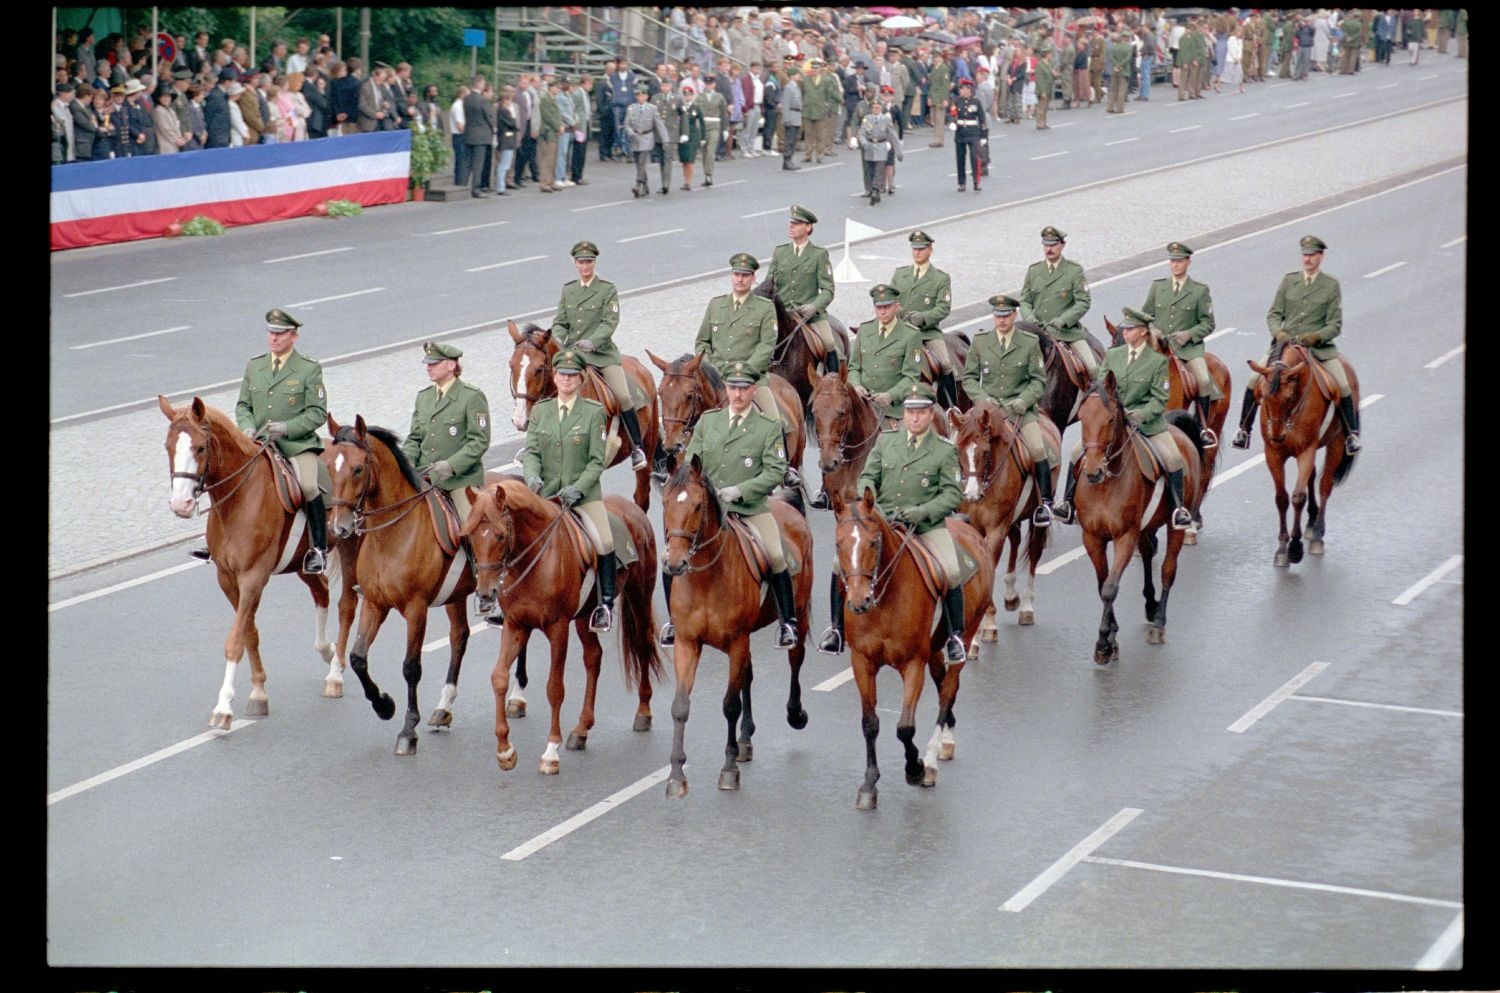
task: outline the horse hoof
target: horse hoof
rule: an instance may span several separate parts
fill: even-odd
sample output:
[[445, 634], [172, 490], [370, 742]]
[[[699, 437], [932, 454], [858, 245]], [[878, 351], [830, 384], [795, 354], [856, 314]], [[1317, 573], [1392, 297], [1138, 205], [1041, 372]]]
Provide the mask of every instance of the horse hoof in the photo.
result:
[[383, 694], [380, 699], [372, 703], [373, 710], [381, 720], [389, 720], [393, 717], [395, 710], [395, 704], [391, 697], [387, 694]]
[[1034, 610], [1024, 610], [1019, 613], [1018, 622], [1019, 626], [1030, 626], [1035, 624], [1035, 615]]
[[980, 633], [980, 639], [981, 643], [990, 644], [997, 643], [998, 639], [998, 629], [982, 629]]
[[1111, 660], [1110, 652], [1108, 648], [1100, 648], [1096, 647], [1093, 657], [1093, 661], [1099, 665], [1107, 665]]
[[1279, 567], [1285, 567], [1289, 565], [1287, 553], [1283, 552], [1277, 552], [1274, 557], [1273, 561], [1273, 565]]
[[233, 716], [231, 713], [221, 713], [215, 712], [211, 714], [210, 729], [217, 730], [230, 730], [232, 724]]
[[924, 766], [924, 771], [922, 776], [920, 786], [927, 788], [935, 787], [937, 781], [938, 771], [936, 767], [932, 766]]
[[269, 715], [268, 700], [257, 700], [252, 698], [247, 700], [245, 708], [245, 716], [253, 718], [258, 717], [265, 717]]
[[666, 795], [668, 799], [679, 799], [685, 797], [688, 792], [688, 785], [686, 779], [678, 780], [669, 779], [666, 788]]
[[1183, 541], [1185, 545], [1195, 546], [1197, 543], [1197, 534], [1195, 530], [1190, 529], [1185, 531]]
[[410, 755], [415, 754], [417, 747], [417, 739], [415, 735], [408, 736], [398, 736], [394, 754], [398, 756]]
[[1164, 643], [1164, 629], [1154, 626], [1148, 626], [1146, 633], [1146, 643], [1154, 645], [1159, 645]]
[[920, 764], [913, 768], [908, 767], [904, 772], [904, 778], [908, 785], [917, 786], [925, 785], [926, 768], [925, 765]]
[[645, 732], [651, 730], [652, 724], [652, 716], [649, 714], [636, 715], [633, 725], [633, 731], [638, 732]]
[[753, 760], [753, 746], [751, 742], [746, 740], [740, 740], [737, 744], [737, 749], [736, 762], [749, 762]]
[[570, 732], [566, 741], [565, 746], [566, 750], [581, 751], [586, 749], [587, 735], [581, 735], [575, 732]]
[[802, 730], [808, 725], [808, 716], [805, 710], [799, 710], [795, 712], [789, 711], [787, 717], [789, 726], [796, 730]]
[[1117, 643], [1111, 646], [1111, 649], [1109, 661], [1116, 662], [1120, 659], [1120, 651]]
[[513, 745], [504, 752], [497, 751], [497, 761], [499, 766], [502, 771], [509, 771], [514, 769], [518, 762], [518, 754]]
[[877, 795], [875, 791], [866, 791], [862, 790], [857, 794], [856, 803], [856, 810], [872, 810], [876, 809], [877, 803]]
[[1010, 613], [1018, 609], [1020, 601], [1018, 596], [1014, 597], [1005, 597], [1003, 601], [1004, 609]]
[[938, 756], [939, 760], [946, 761], [953, 760], [955, 753], [955, 743], [951, 742], [943, 742], [940, 747]]
[[524, 699], [513, 699], [507, 701], [505, 710], [507, 718], [520, 718], [526, 716], [526, 704]]
[[343, 682], [329, 680], [325, 682], [322, 692], [323, 698], [334, 699], [342, 698], [343, 694]]
[[722, 771], [717, 784], [718, 790], [729, 791], [737, 791], [740, 787], [740, 775], [738, 769], [728, 769]]
[[1293, 565], [1302, 562], [1304, 549], [1301, 540], [1293, 540], [1288, 549], [1288, 556], [1289, 560]]
[[451, 711], [440, 709], [436, 709], [432, 714], [428, 722], [429, 726], [435, 728], [447, 728], [452, 726], [452, 715]]
[[1323, 555], [1325, 550], [1324, 543], [1320, 540], [1314, 539], [1309, 542], [1307, 548], [1308, 553], [1314, 555]]
[[557, 775], [560, 770], [560, 765], [559, 760], [543, 758], [539, 764], [538, 773], [542, 775]]

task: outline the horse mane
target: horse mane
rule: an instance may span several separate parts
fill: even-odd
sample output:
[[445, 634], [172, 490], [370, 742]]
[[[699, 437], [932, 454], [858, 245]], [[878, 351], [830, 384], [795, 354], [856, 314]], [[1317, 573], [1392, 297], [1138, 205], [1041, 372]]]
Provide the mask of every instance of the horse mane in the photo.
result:
[[522, 480], [515, 478], [504, 478], [498, 484], [505, 494], [507, 504], [513, 504], [523, 510], [548, 518], [561, 514], [561, 509], [557, 504], [534, 493]]
[[[392, 430], [378, 426], [367, 426], [366, 430], [368, 435], [375, 438], [386, 446], [405, 479], [415, 490], [421, 490], [424, 484], [418, 476], [414, 467], [401, 450], [399, 440]], [[350, 425], [343, 425], [334, 440], [335, 443], [358, 444], [356, 429]]]
[[[726, 389], [721, 372], [706, 360], [699, 364], [698, 371], [708, 382], [715, 391], [722, 393]], [[690, 353], [685, 353], [671, 363], [671, 370], [676, 374], [681, 375], [682, 364], [692, 360], [695, 356]]]
[[[204, 407], [211, 431], [215, 436], [215, 441], [231, 440], [239, 451], [249, 455], [258, 444], [249, 439], [239, 428], [235, 420], [225, 412], [206, 403]], [[178, 409], [178, 417], [186, 419], [191, 418], [191, 405]]]

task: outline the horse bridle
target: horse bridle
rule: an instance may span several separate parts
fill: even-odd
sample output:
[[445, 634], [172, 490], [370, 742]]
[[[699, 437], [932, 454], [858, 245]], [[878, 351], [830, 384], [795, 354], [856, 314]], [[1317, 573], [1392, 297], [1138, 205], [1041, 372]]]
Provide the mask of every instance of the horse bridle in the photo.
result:
[[[378, 464], [372, 449], [367, 441], [362, 442], [357, 439], [346, 438], [341, 441], [336, 439], [334, 444], [351, 444], [366, 453], [363, 480], [358, 498], [354, 502], [330, 496], [327, 503], [330, 508], [349, 508], [354, 513], [356, 534], [363, 535], [389, 527], [403, 520], [434, 487], [431, 480], [414, 495], [387, 506], [366, 510], [365, 505], [369, 495]], [[366, 526], [364, 522], [371, 516], [395, 511], [404, 507], [404, 511], [383, 525]]]
[[855, 571], [843, 574], [845, 582], [851, 578], [867, 577], [871, 580], [872, 603], [878, 603], [897, 563], [915, 534], [915, 529], [909, 527], [905, 530], [901, 544], [884, 570], [880, 569], [883, 535], [878, 526], [879, 520], [853, 513], [851, 519], [855, 524], [870, 523], [876, 524], [876, 535], [871, 543], [875, 550], [875, 569], [866, 571]]
[[[538, 366], [545, 371], [548, 361], [546, 345], [532, 340], [531, 334], [523, 335], [517, 344], [531, 348], [541, 353], [541, 359]], [[524, 400], [530, 403], [534, 404], [550, 398], [550, 395], [535, 395], [528, 393], [517, 393], [513, 382], [510, 386], [510, 392], [513, 400]], [[543, 382], [549, 382], [548, 378], [544, 375]]]
[[222, 497], [214, 499], [211, 491], [215, 488], [223, 485], [246, 473], [255, 464], [257, 458], [273, 443], [269, 438], [262, 440], [257, 449], [242, 466], [214, 484], [205, 484], [213, 449], [213, 437], [211, 429], [205, 429], [205, 449], [202, 468], [198, 474], [176, 471], [170, 473], [170, 479], [187, 479], [195, 481], [192, 493], [195, 503], [200, 496], [206, 493], [210, 495], [211, 501], [208, 513], [212, 513], [218, 505], [227, 501], [250, 477], [246, 474], [235, 487]]
[[[1104, 449], [1104, 480], [1108, 481], [1118, 477], [1124, 470], [1123, 463], [1119, 469], [1110, 472], [1110, 466], [1119, 460], [1129, 442], [1130, 432], [1134, 427], [1126, 416], [1123, 404], [1116, 395], [1112, 400], [1116, 411], [1120, 415], [1119, 419], [1125, 422], [1126, 430], [1116, 432], [1118, 447], [1111, 450], [1108, 445], [1095, 442], [1083, 442], [1085, 452], [1096, 449]], [[1096, 389], [1094, 393], [1103, 399], [1104, 394]]]
[[[1020, 427], [1018, 421], [1010, 417], [1003, 407], [996, 404], [996, 408], [1003, 423], [1012, 426], [1011, 438], [1005, 445], [1006, 451], [1011, 452], [1014, 458], [1020, 459], [1017, 447], [1020, 441]], [[989, 489], [999, 471], [1004, 459], [994, 457], [994, 447], [992, 443], [987, 448], [987, 454], [986, 458], [988, 471], [982, 478], [980, 488], [982, 492]]]
[[839, 448], [840, 465], [849, 462], [851, 453], [858, 454], [861, 449], [867, 446], [873, 448], [873, 443], [880, 436], [883, 417], [872, 400], [860, 397], [861, 401], [870, 409], [874, 417], [874, 427], [870, 434], [852, 444], [847, 441], [849, 427], [852, 427], [855, 419], [849, 388], [844, 388], [844, 412], [849, 421], [849, 425], [840, 437]]
[[[1274, 370], [1267, 378], [1267, 395], [1279, 392], [1282, 374], [1287, 371], [1290, 367], [1283, 357], [1286, 347], [1298, 347], [1287, 341], [1278, 352], [1272, 363]], [[1285, 414], [1282, 419], [1293, 423], [1307, 400], [1310, 390], [1305, 387], [1300, 393], [1297, 400]], [[1313, 358], [1302, 348], [1304, 364], [1311, 362]]]
[[690, 438], [692, 434], [692, 427], [702, 415], [705, 408], [700, 382], [700, 377], [696, 374], [665, 371], [662, 379], [683, 378], [691, 380], [693, 385], [687, 397], [692, 403], [692, 412], [686, 417], [680, 418], [667, 416], [663, 409], [661, 416], [663, 424], [683, 424], [684, 439]]
[[[485, 571], [510, 570], [513, 560], [524, 556], [534, 548], [536, 552], [520, 575], [507, 581], [505, 576], [500, 576], [497, 585], [497, 596], [503, 592], [506, 586], [514, 586], [523, 581], [542, 559], [542, 554], [555, 536], [555, 531], [561, 524], [567, 509], [563, 507], [559, 515], [546, 525], [532, 542], [518, 553], [512, 554], [515, 532], [514, 525], [506, 529], [507, 538], [502, 546], [500, 559], [492, 562], [473, 562], [477, 577]], [[497, 512], [504, 517], [513, 520], [513, 514], [508, 507]]]
[[[719, 549], [705, 565], [695, 567], [691, 561], [705, 545], [702, 533], [708, 514], [701, 514], [696, 530], [668, 529], [665, 536], [668, 541], [675, 537], [690, 541], [690, 546], [685, 560], [686, 566], [683, 575], [704, 571], [715, 565], [727, 546], [725, 535], [729, 528], [729, 524], [725, 519], [725, 513], [721, 506], [719, 517], [719, 529], [710, 541], [718, 541]], [[712, 489], [709, 482], [705, 477], [700, 477], [699, 482], [708, 492]], [[665, 492], [662, 497], [665, 503]]]

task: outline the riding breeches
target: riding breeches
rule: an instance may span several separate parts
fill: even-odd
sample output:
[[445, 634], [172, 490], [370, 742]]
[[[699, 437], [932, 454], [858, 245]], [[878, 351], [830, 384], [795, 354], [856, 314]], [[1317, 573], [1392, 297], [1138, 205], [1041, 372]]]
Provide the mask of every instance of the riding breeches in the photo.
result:
[[772, 512], [767, 511], [756, 515], [745, 515], [740, 518], [758, 534], [766, 550], [770, 564], [771, 573], [785, 572], [787, 566], [779, 527]]
[[940, 336], [923, 342], [923, 347], [929, 350], [935, 357], [942, 373], [954, 373], [953, 364], [950, 350], [944, 338]]
[[1205, 357], [1201, 356], [1194, 359], [1188, 360], [1186, 364], [1194, 376], [1197, 383], [1199, 395], [1216, 399], [1222, 398], [1217, 393], [1217, 388], [1212, 379]]
[[[1338, 386], [1341, 397], [1351, 397], [1351, 391], [1347, 375], [1341, 360], [1337, 356], [1327, 360], [1318, 360], [1323, 367], [1335, 380]], [[1246, 384], [1246, 388], [1253, 391], [1258, 385], [1262, 378], [1260, 373], [1252, 372]], [[1270, 362], [1271, 350], [1269, 349], [1259, 364], [1266, 365]]]
[[1098, 362], [1086, 337], [1066, 343], [1084, 364], [1091, 381], [1097, 374]]
[[331, 479], [328, 474], [327, 468], [318, 457], [319, 452], [305, 451], [289, 458], [296, 471], [297, 478], [305, 500], [310, 500], [322, 495], [331, 494]]
[[602, 500], [578, 503], [574, 508], [578, 513], [592, 541], [597, 554], [605, 555], [614, 553], [614, 546], [605, 506]]
[[916, 538], [939, 560], [945, 572], [949, 589], [956, 589], [960, 587], [960, 574], [955, 543], [945, 523], [924, 533], [917, 534]]
[[629, 384], [621, 364], [596, 367], [598, 372], [612, 391], [619, 403], [621, 412], [635, 409], [635, 403], [629, 389]]
[[466, 492], [466, 487], [461, 486], [454, 489], [446, 491], [453, 504], [461, 525], [466, 524], [471, 508], [471, 504]]
[[1052, 459], [1058, 453], [1049, 453], [1045, 441], [1045, 437], [1040, 425], [1040, 420], [1034, 420], [1020, 428], [1020, 436], [1027, 449], [1034, 461], [1038, 463]]
[[843, 354], [839, 348], [837, 340], [832, 331], [830, 321], [826, 317], [813, 322], [809, 322], [809, 325], [818, 336], [826, 349], [842, 358]]

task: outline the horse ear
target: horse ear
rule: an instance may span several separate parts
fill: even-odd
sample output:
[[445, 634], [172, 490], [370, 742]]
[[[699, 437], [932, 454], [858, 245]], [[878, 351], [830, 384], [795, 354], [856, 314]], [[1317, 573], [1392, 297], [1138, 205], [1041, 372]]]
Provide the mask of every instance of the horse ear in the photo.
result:
[[1122, 340], [1120, 332], [1117, 326], [1106, 317], [1104, 319], [1106, 328], [1109, 333], [1112, 345], [1116, 345], [1120, 344]]
[[1289, 375], [1295, 375], [1301, 372], [1305, 365], [1307, 364], [1305, 360], [1300, 360], [1292, 365], [1287, 367], [1285, 371]]
[[1109, 394], [1114, 395], [1118, 392], [1118, 386], [1116, 377], [1114, 371], [1111, 369], [1106, 371], [1103, 380], [1105, 386]]
[[331, 436], [336, 437], [340, 429], [340, 425], [335, 420], [330, 413], [326, 418], [326, 426]]
[[952, 429], [956, 432], [960, 429], [962, 421], [962, 416], [956, 406], [947, 408], [946, 412], [946, 417]]
[[860, 499], [863, 510], [867, 513], [872, 512], [876, 505], [875, 493], [871, 487], [866, 486]]
[[200, 423], [206, 423], [207, 417], [206, 408], [203, 401], [200, 397], [194, 396], [191, 406], [191, 410], [194, 420]]
[[648, 349], [645, 351], [650, 361], [657, 367], [664, 372], [670, 371], [670, 364], [657, 356]]
[[828, 493], [829, 506], [835, 515], [841, 515], [847, 506], [847, 501], [842, 488], [835, 486]]
[[522, 336], [518, 327], [513, 319], [507, 319], [507, 330], [514, 343], [519, 343]]
[[689, 360], [684, 364], [683, 369], [687, 375], [692, 375], [696, 374], [704, 359], [706, 353], [697, 353]]
[[170, 420], [174, 419], [176, 415], [176, 411], [163, 395], [158, 395], [158, 404], [164, 415]]
[[550, 326], [543, 331], [540, 340], [540, 342], [544, 345], [550, 342], [552, 338], [552, 328]]
[[362, 416], [357, 414], [355, 424], [356, 435], [362, 443], [367, 437], [367, 426]]
[[1271, 370], [1267, 367], [1258, 363], [1253, 360], [1247, 360], [1247, 365], [1254, 372], [1262, 376], [1266, 376], [1270, 374]]
[[837, 374], [841, 383], [847, 384], [848, 372], [848, 364], [841, 362]]
[[690, 465], [694, 473], [701, 475], [703, 471], [702, 461], [700, 456], [696, 453], [694, 453], [690, 461]]

